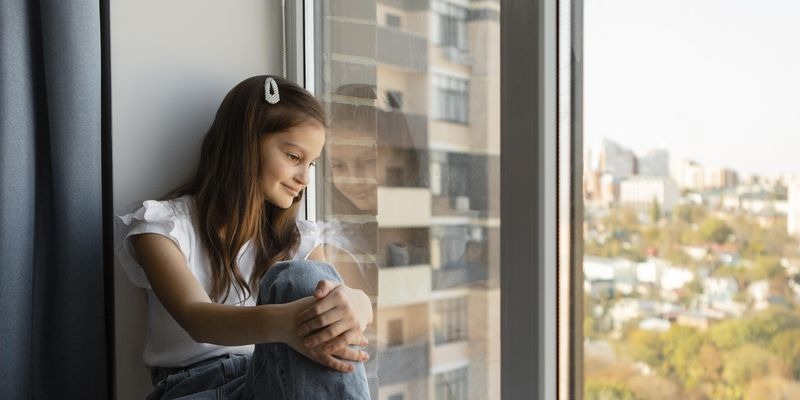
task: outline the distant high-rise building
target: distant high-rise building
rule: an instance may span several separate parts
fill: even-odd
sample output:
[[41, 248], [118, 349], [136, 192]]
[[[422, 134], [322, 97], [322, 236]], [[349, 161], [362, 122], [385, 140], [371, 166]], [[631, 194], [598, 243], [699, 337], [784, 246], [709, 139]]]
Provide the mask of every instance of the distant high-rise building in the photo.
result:
[[677, 202], [679, 193], [676, 185], [670, 178], [648, 177], [632, 177], [621, 182], [619, 186], [619, 203], [623, 206], [635, 209], [644, 212], [649, 211], [652, 206], [654, 201], [657, 202], [662, 213], [671, 211]]
[[672, 172], [672, 177], [679, 187], [683, 189], [697, 190], [701, 190], [705, 189], [705, 171], [703, 166], [692, 160], [683, 159], [674, 164]]
[[601, 173], [611, 174], [614, 178], [621, 179], [629, 177], [636, 174], [637, 166], [637, 162], [635, 154], [630, 150], [621, 146], [617, 143], [608, 139], [603, 139], [599, 156], [599, 168]]
[[638, 175], [647, 176], [669, 178], [669, 152], [665, 149], [654, 149], [649, 152], [638, 160]]
[[728, 168], [710, 167], [705, 169], [704, 183], [705, 189], [718, 189], [734, 187], [738, 184], [738, 176], [736, 172]]

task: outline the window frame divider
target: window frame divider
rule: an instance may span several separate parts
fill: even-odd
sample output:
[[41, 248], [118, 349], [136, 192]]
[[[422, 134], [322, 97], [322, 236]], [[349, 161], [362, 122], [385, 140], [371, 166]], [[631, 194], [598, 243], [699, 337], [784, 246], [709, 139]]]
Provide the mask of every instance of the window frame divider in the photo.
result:
[[557, 300], [557, 220], [557, 0], [501, 0], [500, 34], [501, 42], [501, 194], [501, 392], [504, 399], [556, 399], [557, 375]]

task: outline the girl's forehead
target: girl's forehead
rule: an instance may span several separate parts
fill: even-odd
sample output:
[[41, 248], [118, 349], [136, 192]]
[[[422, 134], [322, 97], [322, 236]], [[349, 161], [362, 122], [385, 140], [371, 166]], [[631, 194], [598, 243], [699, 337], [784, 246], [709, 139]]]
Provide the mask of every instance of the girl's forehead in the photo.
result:
[[318, 157], [321, 152], [325, 142], [325, 129], [319, 125], [305, 124], [293, 127], [285, 131], [267, 135], [265, 139], [269, 139], [266, 142], [272, 145], [291, 147], [295, 148], [314, 157]]

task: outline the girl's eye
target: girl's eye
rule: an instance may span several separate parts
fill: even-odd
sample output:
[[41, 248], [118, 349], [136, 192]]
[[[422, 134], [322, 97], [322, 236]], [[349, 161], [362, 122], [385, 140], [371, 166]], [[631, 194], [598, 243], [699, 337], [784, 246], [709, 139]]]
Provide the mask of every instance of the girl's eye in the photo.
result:
[[298, 155], [291, 153], [287, 153], [288, 158], [293, 161], [296, 162], [300, 160], [300, 158]]
[[310, 166], [314, 166], [314, 167], [317, 165], [317, 161], [314, 161], [309, 164]]

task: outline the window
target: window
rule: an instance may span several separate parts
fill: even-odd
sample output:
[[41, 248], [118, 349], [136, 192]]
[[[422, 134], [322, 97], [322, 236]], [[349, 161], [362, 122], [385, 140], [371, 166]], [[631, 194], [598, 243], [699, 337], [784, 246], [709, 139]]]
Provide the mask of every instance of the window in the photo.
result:
[[386, 25], [392, 27], [397, 28], [401, 28], [401, 17], [398, 15], [390, 13], [386, 13]]
[[403, 344], [404, 340], [403, 327], [403, 321], [400, 319], [395, 319], [388, 322], [388, 335], [387, 344], [389, 347], [396, 346]]
[[460, 49], [466, 49], [467, 45], [466, 22], [467, 16], [467, 12], [466, 8], [445, 1], [437, 0], [432, 2], [435, 13], [434, 25], [436, 25], [433, 39], [435, 43], [443, 47], [454, 47]]
[[435, 380], [435, 400], [468, 400], [468, 378], [469, 368], [466, 367], [458, 369], [442, 373], [436, 375]]
[[433, 79], [433, 83], [435, 90], [436, 103], [435, 118], [441, 120], [465, 124], [469, 122], [468, 109], [469, 101], [468, 84], [468, 80], [454, 77], [436, 74]]
[[434, 320], [435, 326], [435, 343], [438, 345], [455, 342], [464, 341], [468, 338], [468, 298], [456, 298], [437, 301], [435, 305], [435, 316]]
[[394, 110], [398, 110], [402, 109], [403, 105], [403, 97], [402, 92], [395, 90], [386, 90], [386, 104], [390, 109]]
[[[800, 92], [800, 77], [785, 61], [800, 59], [792, 38], [799, 36], [800, 7], [795, 4], [711, 3], [693, 8], [691, 15], [677, 2], [607, 2], [584, 2], [585, 31], [572, 31], [582, 37], [586, 62], [582, 74], [565, 83], [584, 95], [571, 100], [572, 107], [584, 111], [574, 119], [584, 127], [582, 154], [575, 154], [573, 168], [582, 161], [582, 188], [574, 196], [583, 201], [582, 224], [571, 244], [582, 249], [583, 295], [573, 299], [583, 311], [583, 336], [574, 341], [583, 344], [583, 379], [586, 398], [800, 398], [800, 240], [797, 229], [800, 166], [796, 156], [797, 138], [777, 133], [800, 131], [800, 120], [785, 111], [795, 101], [785, 94]], [[733, 96], [729, 84], [731, 76], [748, 77]], [[750, 16], [747, 30], [741, 31], [741, 16]], [[774, 58], [762, 46], [781, 49]], [[666, 33], [672, 26], [681, 26], [681, 34]]]

